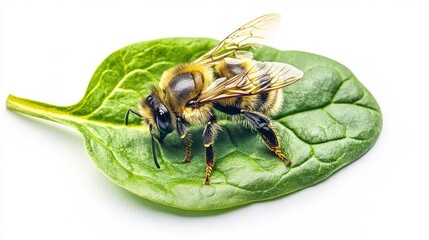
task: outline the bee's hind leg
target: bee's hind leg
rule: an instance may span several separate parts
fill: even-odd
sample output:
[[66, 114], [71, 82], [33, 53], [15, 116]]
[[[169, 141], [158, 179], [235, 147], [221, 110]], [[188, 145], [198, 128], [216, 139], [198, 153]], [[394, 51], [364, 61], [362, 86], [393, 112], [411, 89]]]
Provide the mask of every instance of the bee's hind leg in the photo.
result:
[[184, 161], [186, 163], [190, 163], [191, 161], [191, 148], [192, 144], [191, 137], [186, 128], [181, 118], [179, 116], [176, 121], [177, 131], [179, 135], [180, 138], [183, 139], [184, 143], [186, 147], [186, 155]]
[[209, 178], [211, 174], [213, 166], [214, 166], [215, 162], [215, 158], [213, 149], [213, 145], [216, 139], [219, 129], [220, 131], [220, 127], [217, 123], [216, 118], [212, 113], [212, 116], [205, 127], [203, 133], [203, 143], [206, 150], [205, 158], [206, 160], [206, 169], [205, 180], [205, 184], [210, 184], [210, 180]]
[[276, 134], [271, 127], [271, 123], [269, 119], [254, 112], [251, 112], [243, 110], [240, 112], [245, 115], [252, 123], [254, 126], [258, 131], [267, 147], [272, 151], [288, 166], [292, 163], [291, 162], [281, 151], [280, 148], [280, 144], [279, 142]]
[[259, 113], [241, 109], [234, 106], [225, 106], [218, 104], [213, 106], [216, 109], [227, 114], [234, 115], [243, 114], [251, 123], [259, 133], [267, 147], [272, 151], [288, 166], [292, 163], [281, 151], [280, 148], [280, 144], [278, 140], [277, 136], [271, 127], [271, 123], [270, 120]]

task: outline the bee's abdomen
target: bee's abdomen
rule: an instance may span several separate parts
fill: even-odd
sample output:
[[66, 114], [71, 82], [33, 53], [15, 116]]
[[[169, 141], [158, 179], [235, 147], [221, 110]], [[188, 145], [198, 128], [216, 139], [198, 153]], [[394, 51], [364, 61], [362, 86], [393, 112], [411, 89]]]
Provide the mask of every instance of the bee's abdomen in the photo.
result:
[[[219, 104], [225, 106], [232, 106], [236, 107], [240, 109], [259, 112], [265, 115], [269, 116], [273, 116], [277, 114], [280, 110], [283, 102], [283, 93], [281, 89], [272, 91], [264, 92], [260, 94], [240, 97], [229, 99], [219, 101]], [[230, 78], [236, 75], [242, 74], [246, 72], [246, 67], [241, 64], [232, 64], [222, 63], [218, 65], [217, 64], [216, 69], [219, 77], [225, 77]]]
[[257, 97], [254, 104], [255, 105], [254, 108], [257, 109], [263, 109], [266, 104], [267, 106], [268, 95], [269, 97], [269, 92], [264, 92], [266, 93], [262, 93], [258, 95], [257, 96]]
[[220, 77], [224, 77], [229, 78], [233, 77], [233, 76], [242, 74], [246, 72], [246, 70], [243, 65], [239, 63], [235, 64], [229, 64], [225, 62], [224, 62], [217, 65], [216, 66], [216, 71], [219, 75]]
[[241, 98], [240, 104], [236, 104], [236, 106], [242, 109], [259, 112], [265, 114], [263, 115], [272, 116], [276, 115], [279, 111], [282, 105], [283, 99], [283, 94], [282, 89], [263, 93], [257, 95], [242, 97]]
[[268, 116], [273, 116], [277, 114], [280, 110], [282, 106], [283, 100], [283, 93], [282, 89], [278, 89], [273, 91], [267, 92], [257, 95], [257, 101], [255, 101], [253, 108], [255, 111], [263, 113]]

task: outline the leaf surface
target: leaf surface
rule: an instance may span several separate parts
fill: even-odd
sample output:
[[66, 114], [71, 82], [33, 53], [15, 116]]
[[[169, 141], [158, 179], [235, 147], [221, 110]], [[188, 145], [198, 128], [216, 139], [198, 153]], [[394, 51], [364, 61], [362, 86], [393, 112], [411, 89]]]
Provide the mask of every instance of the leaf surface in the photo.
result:
[[295, 66], [306, 73], [302, 80], [284, 89], [285, 95], [283, 110], [273, 119], [273, 125], [279, 136], [282, 150], [293, 162], [290, 169], [267, 149], [256, 133], [221, 117], [220, 124], [224, 127], [215, 144], [216, 164], [211, 177], [211, 185], [203, 185], [205, 171], [204, 148], [202, 144], [202, 127], [190, 128], [193, 137], [192, 156], [193, 162], [189, 164], [182, 163], [185, 153], [184, 145], [175, 132], [169, 135], [156, 149], [162, 169], [154, 167], [151, 152], [150, 136], [146, 127], [142, 127], [137, 118], [130, 118], [132, 125], [124, 126], [124, 116], [128, 108], [137, 108], [140, 98], [148, 94], [151, 86], [157, 83], [163, 71], [172, 66], [193, 60], [218, 43], [212, 39], [170, 38], [137, 43], [114, 52], [97, 68], [81, 101], [72, 106], [61, 107], [21, 98], [10, 95], [7, 100], [8, 108], [27, 114], [57, 122], [78, 129], [83, 135], [88, 152], [95, 164], [110, 180], [131, 192], [151, 201], [177, 208], [191, 210], [206, 210], [223, 209], [285, 195], [315, 184], [325, 179], [341, 168], [362, 156], [375, 142], [381, 130], [382, 118], [379, 106], [371, 94], [346, 67], [330, 59], [310, 53], [291, 51], [280, 51], [266, 46], [255, 51], [255, 59], [259, 60], [285, 62]]

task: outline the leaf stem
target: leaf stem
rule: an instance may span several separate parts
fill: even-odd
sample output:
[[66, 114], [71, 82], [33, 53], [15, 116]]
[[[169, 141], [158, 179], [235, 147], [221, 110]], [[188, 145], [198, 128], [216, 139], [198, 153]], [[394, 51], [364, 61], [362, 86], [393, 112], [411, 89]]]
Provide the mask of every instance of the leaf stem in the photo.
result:
[[61, 109], [62, 107], [57, 106], [44, 103], [23, 98], [18, 97], [13, 95], [9, 95], [6, 101], [6, 105], [8, 109], [21, 113], [32, 116], [52, 121], [60, 123], [70, 123], [70, 115], [66, 112]]

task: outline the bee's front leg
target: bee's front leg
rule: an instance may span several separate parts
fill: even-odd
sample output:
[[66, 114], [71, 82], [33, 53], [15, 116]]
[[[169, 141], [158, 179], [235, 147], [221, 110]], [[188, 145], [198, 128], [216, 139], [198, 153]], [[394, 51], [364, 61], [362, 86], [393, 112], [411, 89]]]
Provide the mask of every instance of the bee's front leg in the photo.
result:
[[180, 138], [183, 139], [184, 142], [186, 147], [186, 155], [184, 161], [186, 163], [190, 163], [191, 161], [191, 146], [192, 144], [191, 137], [187, 130], [185, 125], [180, 117], [177, 117], [176, 124], [178, 133]]
[[219, 125], [217, 123], [216, 118], [212, 113], [212, 116], [205, 127], [203, 133], [203, 142], [204, 146], [206, 149], [206, 153], [205, 157], [206, 161], [206, 169], [205, 180], [205, 184], [210, 184], [210, 182], [209, 178], [211, 174], [213, 166], [214, 166], [215, 162], [215, 158], [212, 144], [213, 145], [216, 139], [219, 130], [221, 129]]

